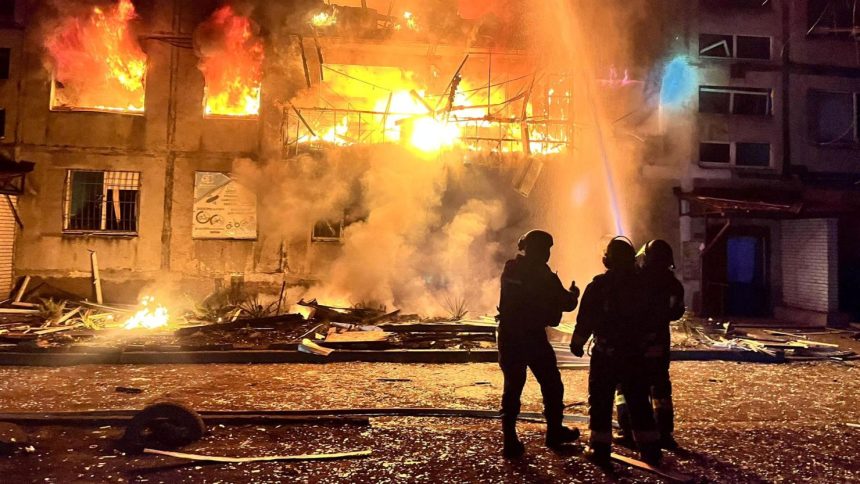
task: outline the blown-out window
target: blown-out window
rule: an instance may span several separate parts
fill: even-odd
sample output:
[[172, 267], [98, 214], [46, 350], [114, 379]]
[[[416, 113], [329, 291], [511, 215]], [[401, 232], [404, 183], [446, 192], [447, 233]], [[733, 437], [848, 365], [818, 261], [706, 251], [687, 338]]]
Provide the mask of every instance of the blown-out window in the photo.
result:
[[339, 220], [326, 220], [317, 222], [313, 227], [312, 240], [316, 242], [336, 242], [342, 240], [343, 226], [343, 219]]
[[705, 165], [716, 166], [732, 166], [758, 168], [769, 168], [771, 164], [771, 147], [770, 143], [748, 142], [709, 142], [699, 143], [699, 162]]
[[64, 232], [97, 232], [131, 234], [138, 233], [140, 173], [123, 171], [98, 171], [68, 170], [66, 178], [64, 209]]
[[703, 113], [730, 114], [742, 115], [765, 116], [772, 114], [771, 89], [745, 88], [729, 88], [702, 86], [699, 91], [699, 111]]
[[746, 59], [755, 59], [766, 60], [771, 58], [771, 41], [770, 37], [703, 33], [699, 35], [699, 56], [704, 57], [731, 58]]

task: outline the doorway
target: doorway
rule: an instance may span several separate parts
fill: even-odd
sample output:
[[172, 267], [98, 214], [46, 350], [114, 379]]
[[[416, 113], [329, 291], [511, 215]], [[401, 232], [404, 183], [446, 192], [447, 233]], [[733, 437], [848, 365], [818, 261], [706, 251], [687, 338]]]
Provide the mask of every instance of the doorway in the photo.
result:
[[717, 225], [708, 228], [709, 251], [703, 256], [703, 308], [708, 316], [766, 317], [770, 312], [768, 257], [769, 253], [769, 229], [765, 227], [733, 227], [723, 230], [725, 226]]

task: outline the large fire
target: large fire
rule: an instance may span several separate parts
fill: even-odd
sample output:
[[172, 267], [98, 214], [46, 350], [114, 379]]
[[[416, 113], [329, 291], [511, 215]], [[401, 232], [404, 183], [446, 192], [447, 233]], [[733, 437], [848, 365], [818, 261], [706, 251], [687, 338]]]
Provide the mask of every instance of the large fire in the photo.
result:
[[263, 71], [264, 47], [263, 42], [255, 32], [254, 26], [249, 18], [238, 14], [231, 6], [227, 5], [216, 10], [210, 18], [195, 34], [195, 43], [200, 56], [199, 69], [203, 73], [205, 84], [204, 109], [205, 115], [222, 116], [254, 116], [259, 114]]
[[536, 154], [549, 154], [561, 152], [568, 141], [566, 127], [569, 92], [560, 97], [552, 87], [542, 93], [540, 109], [524, 94], [530, 87], [529, 76], [523, 76], [510, 86], [483, 87], [458, 76], [444, 93], [433, 93], [409, 71], [388, 67], [327, 64], [326, 69], [329, 74], [320, 91], [294, 101], [300, 105], [314, 102], [314, 96], [324, 97], [329, 104], [347, 105], [350, 109], [320, 108], [306, 108], [301, 111], [301, 118], [294, 123], [299, 134], [295, 139], [297, 144], [317, 143], [321, 142], [341, 146], [363, 143], [401, 143], [421, 155], [437, 155], [440, 151], [458, 148], [470, 151], [525, 152]]
[[109, 8], [94, 7], [86, 16], [65, 18], [59, 26], [47, 35], [44, 44], [49, 55], [54, 78], [51, 108], [72, 109], [142, 112], [144, 108], [145, 79], [147, 59], [128, 24], [137, 16], [131, 0], [120, 0]]
[[145, 296], [141, 302], [142, 308], [124, 323], [124, 329], [130, 330], [139, 328], [154, 329], [166, 326], [169, 320], [168, 311], [164, 306], [155, 303], [154, 297], [150, 296]]

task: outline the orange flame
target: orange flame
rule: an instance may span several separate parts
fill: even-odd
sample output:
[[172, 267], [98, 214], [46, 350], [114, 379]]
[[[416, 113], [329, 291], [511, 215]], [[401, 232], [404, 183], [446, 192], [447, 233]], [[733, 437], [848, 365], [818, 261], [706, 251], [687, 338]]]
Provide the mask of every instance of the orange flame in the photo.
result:
[[154, 329], [166, 326], [169, 320], [168, 311], [165, 307], [159, 304], [156, 306], [154, 297], [150, 296], [145, 296], [141, 302], [142, 308], [124, 323], [124, 329], [130, 330], [139, 328]]
[[44, 43], [52, 65], [55, 83], [52, 98], [51, 108], [63, 108], [142, 112], [144, 108], [145, 78], [147, 58], [129, 27], [129, 23], [137, 16], [131, 0], [120, 0], [107, 10], [96, 6], [86, 17], [73, 17], [65, 19], [58, 28], [48, 34]]
[[[390, 67], [327, 64], [330, 72], [323, 86], [327, 98], [365, 113], [359, 118], [347, 110], [339, 111], [334, 115], [316, 116], [309, 114], [305, 121], [315, 125], [313, 133], [303, 130], [297, 138], [298, 143], [326, 143], [342, 146], [358, 143], [401, 143], [419, 156], [432, 157], [444, 151], [463, 149], [471, 151], [520, 152], [549, 155], [562, 152], [567, 144], [567, 136], [560, 132], [551, 132], [547, 125], [525, 123], [519, 118], [536, 119], [535, 109], [530, 101], [507, 102], [513, 94], [498, 86], [490, 92], [469, 79], [459, 79], [455, 93], [433, 94], [412, 72]], [[556, 93], [550, 87], [543, 97], [547, 106], [555, 106]], [[313, 101], [314, 92], [307, 92], [308, 97], [295, 100], [294, 105]], [[515, 93], [523, 87], [515, 85], [511, 89]], [[566, 114], [562, 113], [556, 113], [563, 119]], [[505, 142], [492, 142], [496, 138]]]
[[205, 115], [224, 116], [254, 116], [259, 114], [264, 50], [263, 43], [255, 33], [250, 18], [237, 14], [231, 6], [227, 5], [215, 11], [203, 28], [218, 33], [217, 46], [210, 45], [198, 50], [201, 58], [198, 66], [204, 77], [205, 84], [204, 111]]

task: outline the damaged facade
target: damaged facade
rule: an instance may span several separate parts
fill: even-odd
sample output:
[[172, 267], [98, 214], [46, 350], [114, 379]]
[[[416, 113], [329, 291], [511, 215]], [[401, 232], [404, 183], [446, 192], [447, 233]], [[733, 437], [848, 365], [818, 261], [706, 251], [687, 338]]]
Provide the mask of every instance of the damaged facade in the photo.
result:
[[[204, 294], [232, 281], [273, 287], [311, 284], [341, 252], [344, 227], [368, 214], [349, 214], [350, 204], [290, 222], [291, 213], [279, 214], [277, 203], [257, 207], [250, 189], [236, 184], [231, 176], [237, 164], [254, 167], [277, 160], [319, 158], [319, 153], [356, 146], [398, 143], [417, 158], [435, 158], [438, 143], [456, 143], [472, 156], [462, 160], [480, 169], [490, 163], [517, 206], [523, 206], [543, 167], [532, 155], [559, 153], [572, 139], [571, 90], [563, 72], [546, 72], [513, 43], [496, 43], [486, 29], [451, 12], [446, 18], [458, 21], [449, 29], [474, 38], [466, 49], [437, 35], [432, 41], [418, 32], [439, 20], [408, 12], [383, 14], [366, 6], [334, 7], [315, 1], [291, 10], [271, 4], [252, 13], [217, 2], [125, 1], [84, 2], [63, 10], [47, 2], [10, 2], [1, 39], [10, 72], [0, 91], [5, 118], [3, 149], [7, 158], [35, 162], [25, 193], [12, 199], [21, 220], [14, 243], [14, 274], [39, 277], [60, 290], [85, 295], [92, 293], [90, 252], [98, 253], [103, 290], [114, 300], [133, 300], [142, 288], [175, 280]], [[320, 179], [294, 180], [295, 191]], [[266, 184], [266, 172], [256, 172], [256, 188]], [[105, 56], [110, 73], [91, 61]], [[9, 269], [1, 276], [7, 289], [14, 275]], [[520, 228], [514, 226], [506, 238], [513, 239]], [[318, 19], [323, 13], [337, 20]]]
[[812, 324], [840, 324], [858, 316], [860, 247], [860, 132], [857, 125], [860, 118], [860, 70], [856, 53], [860, 25], [852, 1], [808, 0], [794, 2], [700, 0], [692, 13], [688, 55], [699, 70], [699, 83], [691, 111], [695, 111], [690, 165], [683, 173], [679, 190], [682, 262], [679, 266], [694, 308], [708, 316], [769, 317]]

